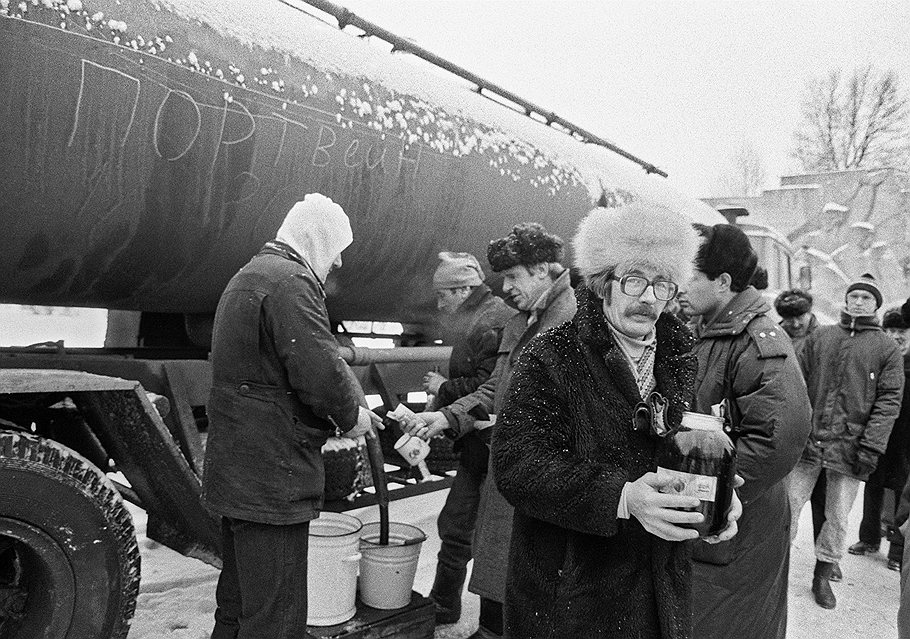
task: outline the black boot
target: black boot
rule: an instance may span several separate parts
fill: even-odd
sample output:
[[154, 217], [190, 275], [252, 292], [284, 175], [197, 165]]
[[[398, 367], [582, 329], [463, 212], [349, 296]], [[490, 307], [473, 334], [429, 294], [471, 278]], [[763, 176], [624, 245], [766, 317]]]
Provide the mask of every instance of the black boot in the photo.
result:
[[429, 598], [434, 602], [435, 610], [435, 619], [437, 624], [452, 624], [457, 622], [461, 615], [461, 598], [463, 585], [466, 578], [466, 570], [454, 570], [438, 564], [435, 579]]
[[829, 562], [817, 561], [816, 563], [812, 585], [812, 590], [817, 604], [826, 609], [834, 609], [836, 606], [836, 599], [830, 584], [830, 578], [834, 563]]
[[840, 568], [839, 563], [834, 563], [829, 581], [837, 583], [842, 581], [843, 575]]

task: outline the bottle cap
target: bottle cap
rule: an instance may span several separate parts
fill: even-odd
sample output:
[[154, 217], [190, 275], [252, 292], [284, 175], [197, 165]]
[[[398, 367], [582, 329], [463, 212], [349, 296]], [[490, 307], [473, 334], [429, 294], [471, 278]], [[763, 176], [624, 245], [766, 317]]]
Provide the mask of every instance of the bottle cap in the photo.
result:
[[722, 418], [700, 413], [685, 411], [682, 417], [682, 426], [692, 430], [722, 431], [724, 422]]

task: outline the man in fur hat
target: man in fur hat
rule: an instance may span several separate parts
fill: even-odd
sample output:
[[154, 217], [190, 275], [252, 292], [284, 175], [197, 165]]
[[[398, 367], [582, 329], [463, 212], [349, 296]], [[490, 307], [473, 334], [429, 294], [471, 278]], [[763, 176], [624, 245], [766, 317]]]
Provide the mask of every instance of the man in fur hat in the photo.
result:
[[876, 313], [882, 302], [882, 296], [873, 276], [864, 274], [848, 286], [839, 324], [820, 327], [807, 338], [800, 358], [813, 408], [811, 435], [804, 444], [801, 460], [790, 475], [789, 492], [792, 519], [791, 537], [795, 536], [800, 513], [821, 473], [826, 475], [826, 519], [815, 545], [816, 565], [812, 588], [817, 604], [830, 610], [836, 606], [836, 599], [829, 582], [833, 565], [840, 561], [846, 546], [847, 520], [860, 485], [876, 469], [881, 455], [885, 452], [892, 427], [900, 409], [904, 382], [903, 358], [895, 342], [882, 331]]
[[[634, 417], [641, 402], [658, 392], [665, 400], [666, 427], [677, 427], [691, 402], [696, 362], [690, 351], [693, 339], [681, 322], [664, 310], [690, 272], [697, 239], [687, 219], [659, 206], [635, 203], [616, 209], [596, 208], [580, 224], [574, 241], [575, 261], [585, 281], [576, 288], [579, 309], [572, 320], [536, 338], [520, 356], [494, 435], [492, 472], [503, 495], [515, 508], [506, 590], [506, 637], [527, 639], [560, 637], [662, 639], [691, 638], [689, 545], [680, 542], [698, 537], [696, 531], [684, 525], [702, 521], [702, 514], [684, 511], [698, 503], [698, 497], [662, 492], [670, 482], [653, 473], [658, 440], [648, 419], [638, 428]], [[723, 540], [735, 535], [739, 504], [736, 499]]]
[[693, 636], [715, 639], [783, 639], [786, 633], [789, 550], [789, 513], [784, 479], [797, 462], [810, 425], [810, 406], [801, 372], [789, 338], [769, 316], [770, 306], [750, 282], [758, 260], [747, 236], [737, 226], [720, 224], [712, 226], [695, 225], [702, 238], [695, 260], [695, 272], [680, 293], [681, 308], [690, 318], [697, 341], [694, 350], [698, 360], [695, 411], [710, 414], [714, 406], [723, 406], [732, 427], [730, 434], [737, 451], [737, 471], [746, 481], [739, 491], [744, 505], [739, 535], [731, 541], [712, 546], [700, 545], [693, 550]]
[[294, 639], [307, 636], [307, 568], [309, 521], [317, 517], [322, 506], [324, 475], [321, 447], [336, 430], [353, 439], [382, 427], [379, 417], [362, 407], [362, 391], [341, 357], [330, 330], [323, 286], [330, 271], [342, 265], [341, 253], [353, 240], [349, 219], [340, 206], [321, 194], [309, 194], [289, 211], [275, 237], [229, 281], [216, 310], [212, 347], [213, 387], [208, 405], [209, 429], [201, 498], [210, 511], [221, 517], [223, 565], [216, 592], [215, 625], [211, 639], [259, 638]]
[[781, 292], [774, 301], [775, 310], [781, 318], [780, 324], [790, 338], [795, 351], [797, 355], [801, 350], [806, 337], [818, 327], [818, 321], [812, 311], [813, 298], [811, 294], [800, 289], [792, 289]]
[[[492, 270], [503, 275], [503, 289], [520, 311], [505, 326], [495, 368], [489, 379], [475, 391], [436, 412], [418, 414], [408, 428], [411, 434], [428, 439], [443, 431], [456, 438], [461, 438], [474, 431], [481, 430], [481, 437], [489, 443], [490, 428], [502, 406], [516, 360], [523, 349], [535, 336], [571, 318], [577, 308], [571, 287], [569, 270], [559, 264], [563, 257], [563, 241], [535, 222], [516, 225], [508, 236], [490, 242], [487, 256]], [[473, 549], [474, 561], [469, 589], [480, 596], [480, 626], [473, 639], [485, 639], [502, 635], [502, 604], [504, 600], [508, 547], [512, 524], [512, 509], [499, 493], [488, 475], [483, 485]]]
[[[433, 277], [438, 309], [443, 313], [444, 342], [453, 345], [448, 367], [449, 379], [432, 370], [424, 376], [424, 389], [435, 396], [434, 407], [441, 408], [474, 391], [489, 378], [496, 365], [502, 333], [507, 320], [516, 313], [483, 282], [483, 272], [477, 259], [470, 253], [441, 252], [439, 265]], [[460, 618], [462, 590], [466, 578], [482, 485], [487, 474], [489, 450], [476, 431], [467, 433], [455, 442], [454, 449], [460, 453], [456, 474], [437, 522], [441, 544], [437, 559], [435, 580], [429, 596], [435, 604], [437, 623], [446, 624], [455, 623]]]

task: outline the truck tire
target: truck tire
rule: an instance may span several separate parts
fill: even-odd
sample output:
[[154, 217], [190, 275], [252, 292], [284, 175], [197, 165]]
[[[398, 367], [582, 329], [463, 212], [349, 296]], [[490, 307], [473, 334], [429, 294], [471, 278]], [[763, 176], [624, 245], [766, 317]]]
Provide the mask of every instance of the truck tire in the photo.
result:
[[103, 473], [78, 453], [54, 441], [12, 431], [0, 431], [0, 607], [0, 639], [34, 639], [40, 637], [67, 639], [121, 639], [126, 637], [134, 612], [139, 586], [140, 558], [131, 517], [117, 491]]

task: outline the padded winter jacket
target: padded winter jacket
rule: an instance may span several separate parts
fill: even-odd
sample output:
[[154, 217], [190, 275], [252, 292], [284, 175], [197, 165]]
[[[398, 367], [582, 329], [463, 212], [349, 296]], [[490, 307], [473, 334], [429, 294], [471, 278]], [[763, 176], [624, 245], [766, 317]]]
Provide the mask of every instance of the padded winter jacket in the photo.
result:
[[751, 285], [732, 299], [709, 324], [695, 324], [697, 342], [693, 351], [698, 357], [695, 411], [709, 414], [712, 406], [726, 399], [733, 404], [734, 432], [730, 433], [737, 450], [737, 471], [746, 482], [738, 491], [744, 510], [736, 538], [716, 545], [697, 545], [694, 552], [693, 589], [694, 637], [718, 639], [783, 639], [786, 633], [790, 514], [784, 479], [798, 461], [810, 427], [810, 405], [802, 375], [788, 334], [767, 315], [771, 307]]
[[360, 391], [331, 334], [322, 285], [307, 263], [287, 245], [272, 241], [231, 279], [219, 302], [215, 318], [212, 353], [213, 386], [208, 406], [209, 426], [203, 481], [203, 501], [217, 515], [269, 524], [298, 523], [316, 518], [323, 501], [324, 475], [321, 447], [337, 425], [343, 432], [356, 426]]
[[893, 424], [900, 410], [904, 381], [904, 371], [902, 357], [894, 340], [885, 334], [874, 317], [852, 317], [843, 313], [839, 324], [821, 327], [808, 337], [800, 358], [813, 408], [812, 431], [802, 455], [803, 461], [863, 480], [868, 478], [869, 472], [858, 472], [857, 461], [861, 454], [875, 461], [885, 452]]

